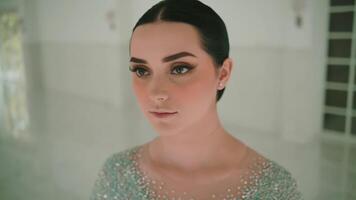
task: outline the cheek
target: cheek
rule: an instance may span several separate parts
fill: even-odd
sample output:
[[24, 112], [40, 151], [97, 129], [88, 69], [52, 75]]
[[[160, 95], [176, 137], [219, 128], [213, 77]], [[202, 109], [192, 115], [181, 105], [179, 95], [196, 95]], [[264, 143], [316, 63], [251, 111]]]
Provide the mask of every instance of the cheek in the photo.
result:
[[146, 91], [145, 85], [137, 81], [133, 80], [132, 83], [133, 90], [137, 99], [140, 104], [144, 104], [142, 103], [147, 102], [146, 98], [148, 98], [148, 95]]
[[183, 88], [179, 91], [179, 95], [182, 99], [181, 100], [187, 105], [188, 105], [193, 108], [193, 107], [197, 108], [203, 106], [205, 101], [206, 102], [210, 102], [211, 99], [215, 97], [214, 91], [214, 87], [211, 81], [205, 79], [201, 79], [192, 82], [188, 84]]

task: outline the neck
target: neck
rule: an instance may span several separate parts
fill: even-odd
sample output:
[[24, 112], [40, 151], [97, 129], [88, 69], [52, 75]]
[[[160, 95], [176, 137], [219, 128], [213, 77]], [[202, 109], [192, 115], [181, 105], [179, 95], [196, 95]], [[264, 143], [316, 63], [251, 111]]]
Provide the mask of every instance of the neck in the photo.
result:
[[173, 135], [165, 136], [159, 136], [152, 141], [148, 148], [149, 157], [154, 163], [158, 163], [160, 166], [171, 167], [185, 171], [192, 171], [206, 167], [210, 167], [217, 164], [221, 164], [220, 161], [226, 158], [227, 154], [226, 152], [231, 152], [232, 144], [236, 144], [236, 142], [231, 135], [224, 130], [219, 121], [215, 111], [215, 114], [207, 115], [197, 123], [189, 127], [188, 127]]

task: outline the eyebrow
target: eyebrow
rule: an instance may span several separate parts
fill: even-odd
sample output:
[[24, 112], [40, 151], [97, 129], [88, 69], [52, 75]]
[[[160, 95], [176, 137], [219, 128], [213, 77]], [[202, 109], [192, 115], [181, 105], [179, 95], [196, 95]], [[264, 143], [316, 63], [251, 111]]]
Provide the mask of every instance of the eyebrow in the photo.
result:
[[[193, 54], [185, 51], [184, 52], [180, 52], [172, 55], [170, 55], [162, 59], [163, 62], [169, 62], [177, 59], [183, 57], [188, 56], [197, 57]], [[131, 56], [130, 62], [140, 63], [142, 64], [146, 64], [149, 63], [145, 60], [140, 58], [132, 57]]]

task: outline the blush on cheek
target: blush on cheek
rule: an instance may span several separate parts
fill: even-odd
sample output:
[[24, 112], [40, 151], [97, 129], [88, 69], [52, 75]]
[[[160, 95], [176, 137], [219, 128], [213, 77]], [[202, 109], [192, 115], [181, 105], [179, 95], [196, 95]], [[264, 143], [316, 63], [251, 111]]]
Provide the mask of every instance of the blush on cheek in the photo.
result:
[[137, 83], [133, 83], [133, 89], [137, 100], [141, 107], [144, 106], [143, 104], [148, 101], [145, 99], [149, 97], [147, 95], [146, 92], [147, 94], [145, 87], [142, 85]]
[[210, 92], [211, 90], [208, 83], [201, 82], [197, 82], [193, 84], [191, 84], [185, 88], [182, 92], [182, 97], [183, 95], [186, 100], [184, 100], [185, 103], [193, 105], [199, 106], [199, 104], [204, 104], [205, 101], [206, 103], [211, 96]]

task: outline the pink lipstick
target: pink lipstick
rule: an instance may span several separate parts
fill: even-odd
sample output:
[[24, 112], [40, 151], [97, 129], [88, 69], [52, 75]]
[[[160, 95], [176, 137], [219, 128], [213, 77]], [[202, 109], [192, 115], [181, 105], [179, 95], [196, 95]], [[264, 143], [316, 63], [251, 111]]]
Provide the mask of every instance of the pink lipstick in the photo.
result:
[[178, 113], [176, 112], [171, 113], [165, 112], [149, 112], [152, 114], [156, 117], [159, 118], [165, 118], [173, 116], [174, 115]]

